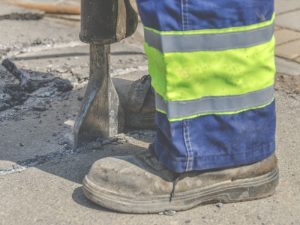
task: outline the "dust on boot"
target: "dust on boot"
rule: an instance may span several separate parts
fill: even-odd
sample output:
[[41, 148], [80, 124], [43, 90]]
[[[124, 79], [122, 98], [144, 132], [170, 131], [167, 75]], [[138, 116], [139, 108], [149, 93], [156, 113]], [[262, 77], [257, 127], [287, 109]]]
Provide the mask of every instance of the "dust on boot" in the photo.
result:
[[251, 200], [267, 197], [273, 194], [278, 182], [278, 175], [277, 160], [275, 154], [262, 161], [249, 165], [213, 171], [189, 172], [180, 174], [172, 172], [164, 167], [156, 158], [150, 150], [133, 155], [103, 158], [95, 162], [83, 182], [83, 188], [85, 196], [92, 201], [106, 208], [121, 212], [132, 213], [155, 213], [170, 210], [180, 211], [190, 209], [201, 204], [219, 202], [227, 203]]

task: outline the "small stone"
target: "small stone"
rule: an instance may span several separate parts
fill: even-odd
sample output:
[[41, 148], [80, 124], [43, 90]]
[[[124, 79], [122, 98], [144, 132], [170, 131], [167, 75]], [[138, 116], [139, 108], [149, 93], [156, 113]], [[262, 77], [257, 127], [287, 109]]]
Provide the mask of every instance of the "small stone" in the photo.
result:
[[63, 147], [67, 149], [72, 148], [73, 144], [73, 135], [71, 133], [67, 133], [63, 135], [59, 141], [58, 139], [58, 144], [61, 145], [65, 146]]
[[65, 150], [71, 150], [72, 148], [72, 146], [68, 144], [64, 144], [63, 146]]
[[163, 212], [161, 212], [163, 213], [159, 215], [173, 216], [176, 214], [176, 211], [172, 210], [167, 210]]
[[1, 90], [0, 91], [0, 101], [5, 102], [7, 102], [11, 100], [11, 96], [6, 93], [2, 93], [4, 92]]
[[0, 101], [0, 111], [3, 111], [11, 107], [9, 106], [11, 105], [9, 105], [5, 103], [1, 103]]
[[54, 87], [56, 87], [58, 91], [65, 92], [71, 91], [73, 88], [73, 86], [69, 80], [57, 79], [56, 79], [54, 83]]
[[21, 147], [24, 147], [24, 144], [23, 143], [19, 143], [20, 148]]
[[33, 40], [32, 45], [36, 46], [37, 45], [41, 45], [42, 44], [42, 40], [40, 38], [36, 38], [38, 39]]
[[110, 144], [112, 141], [108, 139], [109, 140], [105, 140], [101, 143], [104, 145]]
[[259, 215], [257, 215], [257, 219], [260, 220], [263, 218]]
[[45, 98], [53, 96], [55, 94], [55, 90], [50, 88], [51, 87], [45, 87], [41, 88], [37, 91], [35, 92], [35, 96], [42, 98]]
[[219, 208], [222, 208], [223, 207], [223, 203], [220, 202], [215, 205]]
[[46, 104], [42, 103], [43, 102], [39, 102], [31, 108], [35, 111], [46, 111], [47, 109], [47, 108]]

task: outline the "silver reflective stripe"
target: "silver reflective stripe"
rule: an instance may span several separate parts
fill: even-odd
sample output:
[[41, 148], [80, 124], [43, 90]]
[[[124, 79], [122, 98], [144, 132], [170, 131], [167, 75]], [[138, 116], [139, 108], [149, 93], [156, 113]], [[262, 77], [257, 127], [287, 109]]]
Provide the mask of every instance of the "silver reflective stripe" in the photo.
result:
[[149, 30], [145, 29], [145, 40], [150, 46], [155, 48], [159, 50], [164, 53], [173, 52], [180, 52], [203, 51], [212, 51], [232, 49], [249, 47], [265, 43], [271, 40], [273, 36], [274, 30], [274, 24], [272, 24], [264, 27], [246, 31], [233, 32], [213, 34], [200, 34], [178, 35], [170, 35], [168, 34], [162, 35]]
[[162, 111], [166, 113], [169, 119], [173, 119], [192, 116], [200, 114], [229, 112], [233, 112], [252, 108], [268, 104], [273, 100], [274, 96], [274, 87], [270, 85], [270, 87], [257, 91], [241, 95], [227, 96], [208, 97], [204, 97], [199, 99], [187, 101], [171, 101], [167, 102], [158, 94], [156, 94], [156, 109]]

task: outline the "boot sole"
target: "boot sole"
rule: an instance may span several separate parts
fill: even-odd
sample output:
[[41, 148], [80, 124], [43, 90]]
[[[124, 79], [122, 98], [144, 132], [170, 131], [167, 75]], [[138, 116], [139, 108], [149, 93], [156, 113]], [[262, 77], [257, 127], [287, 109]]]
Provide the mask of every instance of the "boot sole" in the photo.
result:
[[271, 196], [274, 192], [279, 180], [279, 173], [277, 168], [270, 172], [258, 177], [237, 180], [231, 181], [231, 180], [207, 187], [195, 189], [194, 190], [176, 194], [175, 195], [171, 202], [169, 201], [170, 195], [153, 196], [151, 199], [142, 199], [125, 196], [100, 187], [91, 182], [87, 176], [84, 178], [83, 185], [83, 191], [86, 197], [93, 202], [105, 208], [120, 212], [129, 213], [159, 213], [168, 210], [181, 211], [190, 209], [200, 205], [220, 202], [223, 203], [229, 203], [254, 200]]

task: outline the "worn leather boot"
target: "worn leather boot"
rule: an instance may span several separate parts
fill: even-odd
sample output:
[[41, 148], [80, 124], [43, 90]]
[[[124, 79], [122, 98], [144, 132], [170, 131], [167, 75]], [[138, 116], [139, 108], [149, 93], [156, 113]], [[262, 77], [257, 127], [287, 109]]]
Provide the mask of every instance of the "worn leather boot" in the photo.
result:
[[219, 202], [225, 203], [252, 200], [266, 197], [273, 194], [278, 183], [278, 175], [277, 160], [275, 155], [254, 164], [221, 170], [198, 172], [191, 172], [180, 174], [174, 173], [164, 168], [157, 160], [149, 150], [135, 155], [103, 158], [94, 163], [90, 171], [84, 180], [83, 185], [84, 192], [87, 198], [99, 205], [116, 211], [130, 213], [155, 213], [167, 210], [173, 210], [177, 211], [190, 209], [201, 204]]

